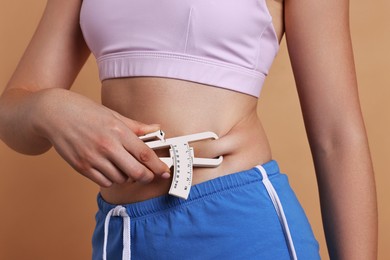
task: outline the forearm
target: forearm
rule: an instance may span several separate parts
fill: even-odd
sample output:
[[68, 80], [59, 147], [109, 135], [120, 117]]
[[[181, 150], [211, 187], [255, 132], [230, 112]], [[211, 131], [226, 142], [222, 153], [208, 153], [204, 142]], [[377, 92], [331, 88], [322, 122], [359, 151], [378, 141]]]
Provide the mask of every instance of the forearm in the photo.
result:
[[40, 118], [41, 115], [37, 114], [39, 103], [40, 95], [42, 95], [42, 91], [32, 92], [21, 89], [7, 89], [0, 98], [0, 138], [10, 147], [16, 151], [21, 153], [33, 155], [44, 153], [46, 151], [51, 148], [51, 143], [45, 138], [38, 133], [35, 125], [35, 121]]
[[326, 148], [312, 147], [313, 155], [319, 187], [322, 215], [327, 243], [331, 259], [361, 260], [373, 260], [377, 259], [377, 213], [376, 194], [374, 176], [369, 152], [367, 142], [365, 136], [358, 138], [354, 137], [346, 137], [344, 141], [338, 145], [333, 145]]

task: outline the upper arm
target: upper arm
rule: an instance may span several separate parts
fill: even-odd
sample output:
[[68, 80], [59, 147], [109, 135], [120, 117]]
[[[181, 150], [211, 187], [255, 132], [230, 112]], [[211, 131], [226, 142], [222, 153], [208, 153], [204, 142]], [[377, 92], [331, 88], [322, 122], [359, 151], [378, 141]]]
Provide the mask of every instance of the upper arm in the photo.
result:
[[30, 91], [34, 91], [47, 88], [62, 88], [69, 89], [84, 63], [90, 53], [84, 41], [79, 24], [79, 14], [82, 0], [48, 0], [44, 13], [38, 26], [14, 73], [6, 88], [22, 88]]
[[301, 0], [285, 0], [285, 18], [286, 38], [303, 114], [308, 135], [311, 144], [324, 146], [331, 142], [342, 142], [346, 136], [360, 136], [364, 127], [360, 110], [349, 25], [349, 0], [331, 0], [323, 1]]

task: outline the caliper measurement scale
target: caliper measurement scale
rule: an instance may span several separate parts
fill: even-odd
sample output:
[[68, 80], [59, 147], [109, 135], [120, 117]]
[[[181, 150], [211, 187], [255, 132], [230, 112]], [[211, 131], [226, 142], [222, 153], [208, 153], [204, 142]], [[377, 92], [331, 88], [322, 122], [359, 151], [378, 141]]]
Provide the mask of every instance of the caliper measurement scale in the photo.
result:
[[175, 144], [171, 146], [170, 152], [174, 167], [174, 171], [173, 178], [170, 189], [169, 194], [173, 195], [177, 195], [182, 198], [187, 198], [192, 184], [193, 166], [192, 158], [194, 157], [193, 152], [193, 148], [190, 147], [188, 143], [181, 143], [179, 144]]
[[[140, 137], [141, 140], [150, 142], [144, 142], [152, 149], [168, 148], [169, 146], [170, 157], [161, 157], [160, 159], [169, 167], [173, 166], [174, 170], [173, 174], [173, 178], [169, 192], [169, 194], [180, 198], [187, 199], [192, 185], [193, 167], [216, 167], [222, 163], [223, 157], [221, 156], [217, 158], [198, 158], [194, 157], [194, 150], [188, 143], [202, 140], [213, 139], [215, 140], [219, 138], [214, 132], [206, 132], [188, 135], [166, 139], [164, 138], [165, 134], [160, 130]], [[149, 140], [158, 138], [160, 140], [153, 141], [149, 141]]]

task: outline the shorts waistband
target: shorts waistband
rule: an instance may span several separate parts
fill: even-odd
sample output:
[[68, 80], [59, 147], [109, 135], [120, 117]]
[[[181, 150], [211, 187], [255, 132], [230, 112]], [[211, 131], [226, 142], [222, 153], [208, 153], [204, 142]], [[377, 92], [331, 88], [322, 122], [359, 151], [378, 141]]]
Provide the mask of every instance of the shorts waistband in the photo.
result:
[[[187, 200], [185, 200], [169, 195], [164, 195], [147, 200], [123, 205], [121, 206], [125, 207], [128, 214], [132, 219], [149, 215], [176, 207], [188, 204], [200, 199], [228, 190], [249, 184], [255, 182], [261, 182], [263, 178], [259, 169], [255, 167], [253, 168], [219, 177], [193, 186], [192, 185], [190, 194]], [[274, 159], [261, 165], [265, 170], [269, 177], [276, 174], [280, 173], [278, 164]], [[98, 207], [105, 215], [112, 209], [118, 205], [106, 203], [99, 192], [97, 199]]]

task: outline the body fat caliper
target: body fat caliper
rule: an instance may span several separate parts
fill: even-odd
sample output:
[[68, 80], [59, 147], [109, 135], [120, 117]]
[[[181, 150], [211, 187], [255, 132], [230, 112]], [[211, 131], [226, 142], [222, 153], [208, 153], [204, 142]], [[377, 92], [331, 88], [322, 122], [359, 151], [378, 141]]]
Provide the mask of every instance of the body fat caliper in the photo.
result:
[[193, 167], [216, 167], [222, 163], [223, 158], [221, 155], [217, 158], [196, 158], [194, 155], [194, 149], [188, 143], [204, 140], [211, 139], [215, 140], [218, 139], [218, 135], [212, 132], [205, 132], [176, 137], [165, 139], [165, 133], [160, 130], [155, 132], [139, 137], [148, 146], [153, 150], [165, 148], [169, 148], [170, 157], [159, 157], [168, 167], [173, 167], [174, 170], [172, 182], [169, 190], [169, 194], [180, 198], [187, 199], [192, 185]]

